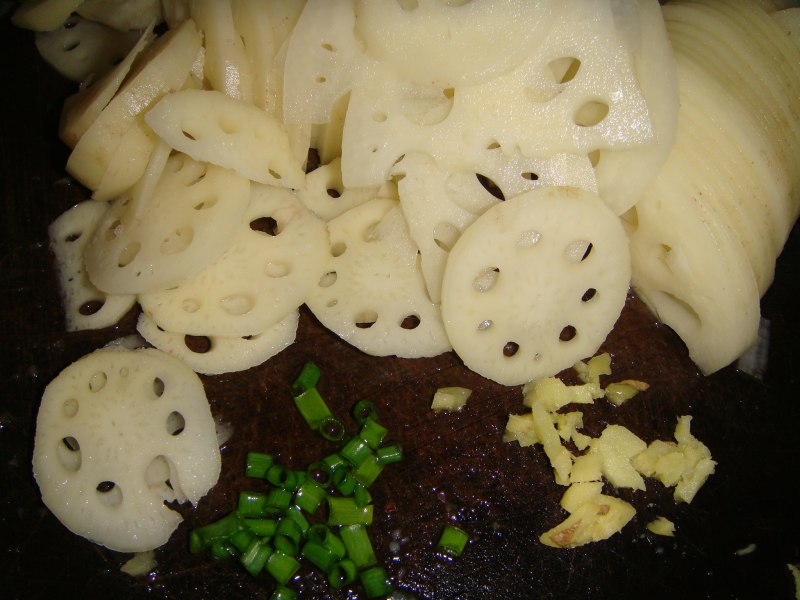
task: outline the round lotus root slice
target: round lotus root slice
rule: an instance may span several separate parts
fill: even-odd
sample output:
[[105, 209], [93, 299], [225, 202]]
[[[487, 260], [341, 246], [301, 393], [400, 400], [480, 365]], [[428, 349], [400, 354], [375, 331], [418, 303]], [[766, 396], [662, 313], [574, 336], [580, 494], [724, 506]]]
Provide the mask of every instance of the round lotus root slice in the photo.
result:
[[38, 413], [33, 456], [33, 472], [45, 504], [61, 523], [75, 533], [118, 552], [141, 552], [164, 545], [182, 520], [181, 515], [164, 504], [172, 501], [197, 503], [218, 480], [221, 463], [215, 425], [201, 381], [195, 373], [179, 360], [155, 349], [126, 349], [121, 345], [89, 353], [66, 368], [46, 387]]
[[443, 278], [441, 312], [451, 344], [466, 366], [483, 376], [505, 385], [516, 385], [554, 374], [595, 353], [617, 320], [625, 303], [630, 277], [630, 258], [626, 236], [618, 219], [596, 194], [574, 188], [552, 187], [535, 189], [493, 206], [467, 228], [451, 250]]

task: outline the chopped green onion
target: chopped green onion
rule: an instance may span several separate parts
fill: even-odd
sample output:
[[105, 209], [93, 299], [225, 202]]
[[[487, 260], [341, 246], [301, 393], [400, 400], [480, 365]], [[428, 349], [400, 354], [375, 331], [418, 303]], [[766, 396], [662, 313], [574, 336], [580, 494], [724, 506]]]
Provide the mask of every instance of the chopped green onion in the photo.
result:
[[314, 514], [322, 502], [325, 498], [327, 494], [326, 490], [312, 478], [309, 478], [298, 487], [295, 493], [294, 501], [297, 506], [308, 514]]
[[372, 454], [372, 450], [366, 441], [355, 435], [346, 442], [339, 452], [340, 455], [351, 464], [356, 467], [357, 467]]
[[341, 560], [346, 554], [346, 549], [343, 542], [340, 537], [335, 534], [327, 525], [320, 523], [311, 526], [307, 534], [307, 539], [320, 543], [327, 549], [333, 553], [337, 560]]
[[437, 547], [446, 553], [452, 556], [460, 556], [463, 552], [469, 539], [469, 535], [463, 530], [457, 527], [450, 525], [446, 525], [443, 530], [439, 540], [437, 543]]
[[384, 468], [384, 464], [380, 462], [376, 454], [370, 453], [355, 469], [353, 473], [354, 476], [357, 481], [366, 487], [370, 487], [380, 474]]
[[359, 436], [368, 444], [371, 449], [376, 450], [381, 444], [384, 438], [387, 434], [388, 430], [372, 418], [367, 418], [363, 424], [359, 433]]
[[298, 594], [293, 590], [283, 585], [278, 585], [275, 589], [271, 595], [269, 600], [297, 600]]
[[368, 567], [378, 563], [365, 525], [356, 524], [342, 527], [340, 531], [340, 535], [347, 551], [347, 555], [353, 562], [358, 569]]
[[332, 476], [332, 484], [341, 495], [346, 496], [352, 495], [357, 484], [356, 480], [351, 473], [349, 468], [341, 466], [334, 469]]
[[354, 418], [359, 425], [363, 425], [367, 419], [377, 420], [377, 412], [374, 403], [368, 400], [359, 400], [354, 406], [352, 412]]
[[274, 465], [267, 470], [266, 479], [272, 485], [287, 490], [294, 490], [297, 485], [297, 474], [281, 465]]
[[360, 483], [357, 483], [353, 493], [353, 498], [355, 502], [358, 507], [364, 507], [372, 502], [372, 498], [367, 487]]
[[211, 546], [218, 541], [228, 539], [242, 528], [242, 521], [238, 513], [232, 512], [218, 520], [209, 524], [194, 529], [190, 531], [189, 540], [189, 549], [191, 553], [197, 553]]
[[243, 518], [259, 518], [267, 516], [267, 494], [259, 492], [243, 491], [239, 493], [236, 512]]
[[359, 576], [362, 584], [364, 587], [367, 598], [376, 598], [388, 596], [391, 592], [391, 586], [384, 568], [380, 566], [374, 566], [360, 572]]
[[300, 413], [310, 428], [316, 431], [320, 423], [329, 418], [334, 418], [327, 404], [316, 388], [310, 388], [298, 395], [293, 397], [294, 402]]
[[322, 437], [329, 441], [339, 441], [344, 437], [345, 431], [344, 424], [339, 420], [333, 417], [328, 417], [318, 423], [318, 431]]
[[300, 567], [299, 561], [293, 556], [287, 554], [279, 550], [274, 550], [269, 556], [266, 562], [266, 569], [279, 584], [285, 585], [296, 573]]
[[339, 453], [334, 453], [329, 455], [322, 459], [321, 463], [327, 470], [330, 475], [336, 467], [341, 466], [348, 466], [348, 461]]
[[273, 457], [268, 454], [256, 452], [248, 452], [246, 458], [245, 474], [247, 477], [258, 478], [265, 478], [267, 472], [273, 464]]
[[274, 548], [290, 556], [296, 556], [299, 552], [303, 536], [303, 532], [300, 526], [290, 518], [286, 517], [279, 520], [273, 541]]
[[240, 553], [245, 553], [252, 543], [257, 537], [254, 533], [246, 529], [242, 529], [232, 535], [229, 539], [230, 543], [236, 547]]
[[248, 518], [243, 521], [245, 526], [253, 533], [258, 536], [264, 538], [270, 538], [275, 535], [277, 528], [277, 521], [273, 519], [257, 518]]
[[330, 496], [327, 498], [329, 511], [327, 523], [330, 525], [342, 525], [360, 524], [367, 525], [371, 524], [373, 516], [373, 505], [368, 505], [360, 508], [352, 497], [336, 497]]
[[257, 576], [263, 569], [272, 553], [272, 550], [269, 545], [259, 538], [255, 537], [247, 548], [240, 557], [240, 562], [252, 576]]
[[291, 391], [293, 396], [297, 396], [310, 389], [315, 388], [321, 376], [321, 372], [318, 366], [314, 363], [310, 361], [304, 364], [299, 374], [293, 382], [291, 386]]
[[396, 444], [379, 447], [376, 452], [378, 461], [383, 465], [390, 464], [402, 461], [403, 457], [401, 447]]
[[214, 558], [226, 560], [229, 559], [238, 558], [241, 553], [234, 545], [227, 540], [220, 540], [212, 543], [210, 549], [211, 553]]
[[296, 506], [289, 506], [284, 512], [284, 517], [293, 521], [300, 529], [304, 537], [307, 534], [310, 524], [308, 520], [303, 513], [302, 509]]
[[317, 540], [307, 540], [301, 550], [301, 556], [305, 558], [322, 570], [326, 572], [339, 560], [335, 554], [328, 548]]
[[273, 488], [268, 492], [266, 499], [267, 508], [273, 511], [282, 511], [286, 509], [290, 506], [293, 495], [292, 491], [279, 488]]
[[355, 581], [357, 574], [357, 569], [352, 560], [344, 559], [334, 563], [326, 572], [329, 585], [335, 589], [339, 589]]
[[310, 480], [321, 486], [327, 487], [329, 484], [332, 471], [332, 467], [323, 461], [316, 461], [308, 466], [307, 471], [307, 475]]

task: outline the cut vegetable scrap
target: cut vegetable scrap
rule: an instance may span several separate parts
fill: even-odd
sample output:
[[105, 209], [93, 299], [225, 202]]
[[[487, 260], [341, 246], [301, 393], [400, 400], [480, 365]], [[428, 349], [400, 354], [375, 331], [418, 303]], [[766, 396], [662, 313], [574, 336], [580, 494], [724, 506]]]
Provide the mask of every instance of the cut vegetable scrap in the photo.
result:
[[216, 482], [220, 472], [220, 457], [214, 423], [200, 379], [183, 363], [155, 349], [128, 350], [118, 346], [93, 352], [64, 369], [45, 389], [38, 413], [33, 458], [33, 471], [45, 504], [66, 527], [96, 543], [120, 552], [142, 552], [164, 544], [181, 521], [181, 516], [164, 503], [176, 500], [196, 504]]
[[558, 372], [597, 350], [618, 318], [626, 298], [629, 280], [627, 240], [616, 216], [592, 193], [572, 188], [538, 188], [493, 206], [467, 228], [450, 251], [442, 284], [442, 315], [450, 342], [464, 364], [477, 373], [506, 385], [516, 385]]
[[[139, 301], [144, 312], [165, 330], [193, 335], [235, 337], [253, 335], [267, 330], [303, 304], [323, 273], [329, 245], [324, 223], [304, 207], [291, 190], [247, 182], [250, 186], [249, 202], [243, 214], [236, 219], [234, 232], [220, 257], [194, 275], [185, 277], [169, 289], [139, 294]], [[219, 194], [219, 208], [223, 211], [228, 200], [227, 194]]]
[[657, 535], [668, 537], [673, 537], [675, 534], [675, 524], [665, 517], [660, 516], [647, 524], [646, 527], [649, 531]]
[[606, 539], [621, 530], [635, 515], [635, 510], [632, 505], [620, 499], [597, 492], [594, 496], [577, 506], [573, 507], [570, 515], [560, 524], [541, 535], [540, 540], [544, 545], [560, 548], [571, 548]]
[[90, 281], [84, 266], [84, 252], [98, 223], [108, 208], [105, 204], [92, 201], [83, 201], [61, 214], [48, 228], [50, 246], [55, 256], [59, 285], [65, 317], [65, 326], [67, 331], [74, 331], [90, 329], [100, 329], [115, 324], [134, 306], [136, 299], [135, 295], [108, 294], [97, 289]]
[[[576, 361], [574, 368], [580, 379], [589, 383], [567, 386], [558, 378], [548, 377], [525, 385], [523, 403], [530, 408], [530, 413], [509, 415], [502, 441], [516, 441], [522, 447], [540, 444], [554, 471], [555, 483], [568, 486], [560, 505], [571, 514], [567, 520], [541, 536], [542, 543], [556, 547], [572, 547], [603, 539], [620, 530], [635, 514], [633, 507], [626, 502], [601, 494], [604, 480], [610, 482], [615, 488], [646, 489], [643, 476], [659, 478], [666, 487], [675, 486], [674, 498], [676, 502], [690, 502], [716, 466], [707, 447], [689, 431], [691, 417], [680, 417], [675, 432], [676, 442], [654, 440], [649, 445], [624, 426], [613, 424], [606, 425], [599, 437], [593, 438], [579, 431], [584, 426], [584, 414], [578, 411], [557, 412], [564, 407], [577, 402], [591, 404], [597, 399], [605, 397], [616, 404], [617, 396], [607, 391], [616, 384], [611, 384], [604, 390], [599, 386], [600, 375], [611, 375], [610, 355], [603, 353], [587, 361]], [[653, 524], [652, 530], [661, 535], [672, 535], [671, 522]], [[646, 383], [634, 380], [625, 380], [622, 385], [636, 392], [649, 388]], [[577, 455], [566, 447], [569, 442], [578, 450]]]
[[431, 406], [431, 409], [435, 411], [453, 411], [461, 410], [466, 404], [472, 393], [471, 389], [456, 386], [450, 387], [443, 387], [436, 390]]

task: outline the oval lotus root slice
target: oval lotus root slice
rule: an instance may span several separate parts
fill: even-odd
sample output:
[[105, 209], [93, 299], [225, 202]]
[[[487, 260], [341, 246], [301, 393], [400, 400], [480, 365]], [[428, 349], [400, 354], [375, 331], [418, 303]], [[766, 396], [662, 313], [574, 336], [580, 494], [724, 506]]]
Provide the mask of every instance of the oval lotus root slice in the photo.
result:
[[554, 374], [595, 353], [615, 324], [625, 303], [630, 277], [630, 259], [626, 235], [618, 219], [596, 194], [574, 188], [555, 187], [535, 189], [493, 206], [467, 228], [451, 250], [446, 266], [442, 286], [442, 315], [451, 344], [466, 366], [484, 376], [505, 385], [516, 385]]
[[220, 471], [220, 456], [214, 423], [202, 383], [196, 374], [179, 360], [155, 349], [131, 350], [119, 346], [92, 352], [64, 369], [45, 389], [38, 413], [33, 456], [33, 472], [45, 504], [68, 530], [119, 552], [137, 552], [149, 550], [164, 544], [181, 521], [181, 516], [164, 503], [176, 500], [197, 503], [217, 481]]
[[143, 309], [162, 329], [196, 335], [235, 337], [251, 335], [268, 329], [301, 305], [324, 272], [329, 245], [325, 223], [305, 207], [294, 192], [287, 189], [253, 183], [250, 203], [229, 246], [222, 256], [195, 276], [184, 280], [171, 289], [140, 295], [138, 299]]

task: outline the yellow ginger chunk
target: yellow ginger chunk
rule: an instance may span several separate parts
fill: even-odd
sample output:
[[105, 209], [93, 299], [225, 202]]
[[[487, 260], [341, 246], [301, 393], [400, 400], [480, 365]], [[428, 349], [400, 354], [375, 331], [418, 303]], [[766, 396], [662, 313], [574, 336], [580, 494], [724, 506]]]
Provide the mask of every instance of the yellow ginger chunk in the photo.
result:
[[555, 482], [560, 485], [568, 485], [570, 471], [572, 467], [572, 455], [562, 444], [551, 415], [539, 404], [535, 404], [531, 410], [534, 427], [537, 436], [541, 441], [544, 450], [555, 472]]
[[602, 472], [606, 479], [616, 487], [625, 487], [637, 490], [645, 490], [645, 485], [642, 476], [633, 466], [632, 461], [635, 456], [646, 450], [647, 444], [625, 427], [618, 425], [609, 425], [604, 430], [600, 437], [592, 441], [590, 451], [599, 454], [602, 458]]
[[660, 516], [655, 519], [646, 525], [648, 530], [657, 535], [669, 537], [673, 537], [675, 533], [675, 527], [674, 523], [665, 517]]
[[585, 383], [599, 383], [600, 375], [611, 375], [611, 357], [609, 353], [602, 353], [591, 358], [588, 362], [578, 361], [573, 368], [576, 372], [579, 379]]
[[536, 434], [531, 413], [521, 415], [509, 415], [506, 428], [503, 435], [503, 441], [507, 442], [516, 441], [524, 448], [541, 442]]

